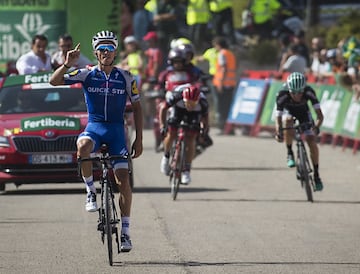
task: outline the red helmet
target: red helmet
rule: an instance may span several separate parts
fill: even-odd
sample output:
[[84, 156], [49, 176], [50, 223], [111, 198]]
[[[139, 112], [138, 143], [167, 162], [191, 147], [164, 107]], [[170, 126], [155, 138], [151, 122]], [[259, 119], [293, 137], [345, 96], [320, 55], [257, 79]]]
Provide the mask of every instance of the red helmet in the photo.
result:
[[198, 101], [198, 100], [200, 96], [200, 90], [195, 86], [191, 86], [184, 88], [184, 89], [182, 93], [183, 95], [183, 100], [186, 101]]

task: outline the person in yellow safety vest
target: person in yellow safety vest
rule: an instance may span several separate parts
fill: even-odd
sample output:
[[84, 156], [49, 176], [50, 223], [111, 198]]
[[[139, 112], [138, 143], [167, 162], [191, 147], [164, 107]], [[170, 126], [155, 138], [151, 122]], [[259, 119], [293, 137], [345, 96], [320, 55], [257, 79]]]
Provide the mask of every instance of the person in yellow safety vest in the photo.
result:
[[268, 37], [271, 33], [274, 28], [274, 21], [282, 5], [278, 0], [253, 0], [250, 9], [252, 15], [255, 31], [258, 35]]
[[206, 84], [210, 90], [212, 98], [213, 105], [214, 107], [215, 121], [219, 120], [218, 119], [218, 113], [217, 104], [218, 106], [217, 99], [216, 90], [212, 82], [214, 76], [216, 71], [216, 66], [217, 56], [218, 52], [214, 45], [214, 41], [212, 42], [213, 46], [205, 50], [202, 55], [197, 56], [194, 58], [196, 62], [202, 62], [204, 61], [208, 62], [208, 72], [211, 77], [210, 79], [206, 81]]
[[144, 7], [145, 7], [146, 10], [150, 11], [153, 15], [157, 13], [157, 0], [147, 0]]
[[218, 106], [217, 105], [218, 113], [218, 119], [217, 123], [220, 131], [219, 134], [224, 134], [224, 129], [227, 118], [231, 105], [235, 89], [237, 83], [236, 74], [237, 67], [236, 58], [232, 51], [228, 49], [228, 45], [226, 40], [222, 37], [214, 37], [214, 46], [217, 50], [216, 70], [214, 75], [213, 82], [216, 89], [217, 98]]
[[139, 50], [139, 46], [138, 42], [134, 36], [128, 36], [124, 38], [125, 52], [125, 56], [118, 66], [126, 70], [130, 71], [136, 80], [138, 85], [136, 86], [141, 87], [142, 82], [143, 66], [144, 65], [142, 53], [140, 49]]
[[208, 0], [187, 0], [186, 21], [188, 26], [189, 34], [190, 38], [194, 45], [196, 50], [199, 52], [203, 52], [204, 49], [210, 45], [206, 42], [209, 41], [208, 30], [208, 25], [210, 18], [210, 14]]
[[211, 20], [213, 32], [213, 36], [220, 36], [227, 37], [228, 41], [233, 45], [236, 44], [234, 27], [233, 18], [233, 0], [209, 0], [209, 6], [212, 18]]

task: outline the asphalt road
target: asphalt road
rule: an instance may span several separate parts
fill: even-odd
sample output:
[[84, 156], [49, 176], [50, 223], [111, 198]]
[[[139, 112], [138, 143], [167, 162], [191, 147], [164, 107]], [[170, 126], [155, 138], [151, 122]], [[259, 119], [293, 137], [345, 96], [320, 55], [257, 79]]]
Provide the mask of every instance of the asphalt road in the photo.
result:
[[304, 191], [295, 177], [295, 170], [285, 167], [285, 148], [265, 133], [255, 138], [242, 136], [237, 132], [237, 136], [213, 136], [215, 144], [193, 162], [192, 184], [181, 188], [177, 201], [172, 201], [167, 178], [159, 172], [160, 154], [154, 153], [152, 131], [144, 131], [144, 155], [135, 161], [135, 185], [131, 223], [131, 232], [134, 248], [130, 253], [116, 254], [113, 267], [108, 266], [105, 249], [96, 230], [97, 214], [84, 211], [85, 194], [83, 184], [50, 184], [21, 186], [17, 189], [11, 185], [7, 185], [7, 192], [0, 195], [0, 273], [212, 273], [353, 273], [360, 274], [360, 186], [359, 179], [360, 167], [359, 154], [353, 155], [350, 149], [346, 151], [326, 145], [321, 146], [321, 175], [324, 182], [324, 191], [314, 194], [315, 203], [307, 203]]

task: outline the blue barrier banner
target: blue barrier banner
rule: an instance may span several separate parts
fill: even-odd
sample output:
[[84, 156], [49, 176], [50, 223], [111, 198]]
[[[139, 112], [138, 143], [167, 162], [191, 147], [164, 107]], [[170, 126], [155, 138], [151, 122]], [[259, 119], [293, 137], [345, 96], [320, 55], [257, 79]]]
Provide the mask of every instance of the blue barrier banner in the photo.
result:
[[233, 124], [252, 125], [256, 123], [261, 110], [262, 103], [269, 84], [269, 80], [257, 80], [244, 78], [240, 80], [239, 84], [234, 96], [233, 100], [228, 116], [227, 122]]

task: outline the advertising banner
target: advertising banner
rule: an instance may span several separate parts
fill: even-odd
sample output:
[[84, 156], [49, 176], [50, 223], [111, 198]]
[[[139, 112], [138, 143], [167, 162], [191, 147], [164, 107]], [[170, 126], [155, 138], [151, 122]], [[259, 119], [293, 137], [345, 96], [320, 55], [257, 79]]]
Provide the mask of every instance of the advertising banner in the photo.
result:
[[246, 125], [252, 125], [256, 123], [260, 112], [263, 100], [269, 84], [269, 82], [264, 80], [245, 79], [241, 79], [235, 94], [229, 113], [227, 121], [228, 123]]
[[278, 93], [279, 89], [280, 91], [282, 87], [284, 82], [272, 80], [271, 84], [267, 93], [267, 94], [263, 108], [260, 119], [260, 126], [263, 127], [275, 126], [276, 101], [276, 97]]
[[324, 116], [324, 120], [322, 125], [321, 130], [328, 133], [336, 134], [340, 134], [342, 131], [342, 126], [344, 123], [345, 118], [347, 109], [350, 103], [351, 98], [351, 94], [347, 91], [337, 86], [325, 85], [321, 85], [316, 89], [319, 91], [317, 94], [321, 93], [318, 96], [321, 106], [322, 111]]
[[345, 113], [341, 131], [341, 135], [352, 138], [359, 139], [360, 137], [360, 103], [357, 99], [356, 101], [355, 95], [351, 96], [350, 94], [351, 98], [349, 105], [346, 109]]
[[23, 54], [27, 52], [31, 49], [31, 40], [35, 34], [44, 34], [49, 38], [48, 51], [53, 53], [57, 48], [57, 42], [59, 34], [66, 32], [66, 16], [65, 5], [66, 1], [47, 0], [45, 1], [0, 1], [0, 63], [3, 64], [11, 61], [15, 61]]
[[91, 60], [96, 61], [92, 51], [91, 40], [94, 34], [102, 30], [111, 30], [120, 34], [120, 13], [121, 0], [104, 1], [88, 0], [79, 0], [75, 1], [63, 0], [16, 1], [6, 0], [0, 0], [0, 71], [5, 72], [7, 62], [14, 62], [23, 54], [31, 50], [31, 40], [35, 34], [45, 34], [49, 40], [47, 51], [51, 54], [58, 50], [58, 37], [63, 34], [68, 33], [73, 36], [74, 44], [81, 43], [81, 52]]
[[96, 59], [93, 53], [91, 42], [93, 35], [102, 30], [110, 30], [118, 34], [119, 41], [122, 41], [123, 37], [120, 37], [120, 14], [121, 0], [102, 1], [92, 0], [78, 0], [74, 1], [67, 1], [67, 15], [68, 13], [67, 28], [68, 32], [74, 37], [74, 44], [81, 43], [81, 52], [91, 60], [96, 61]]

